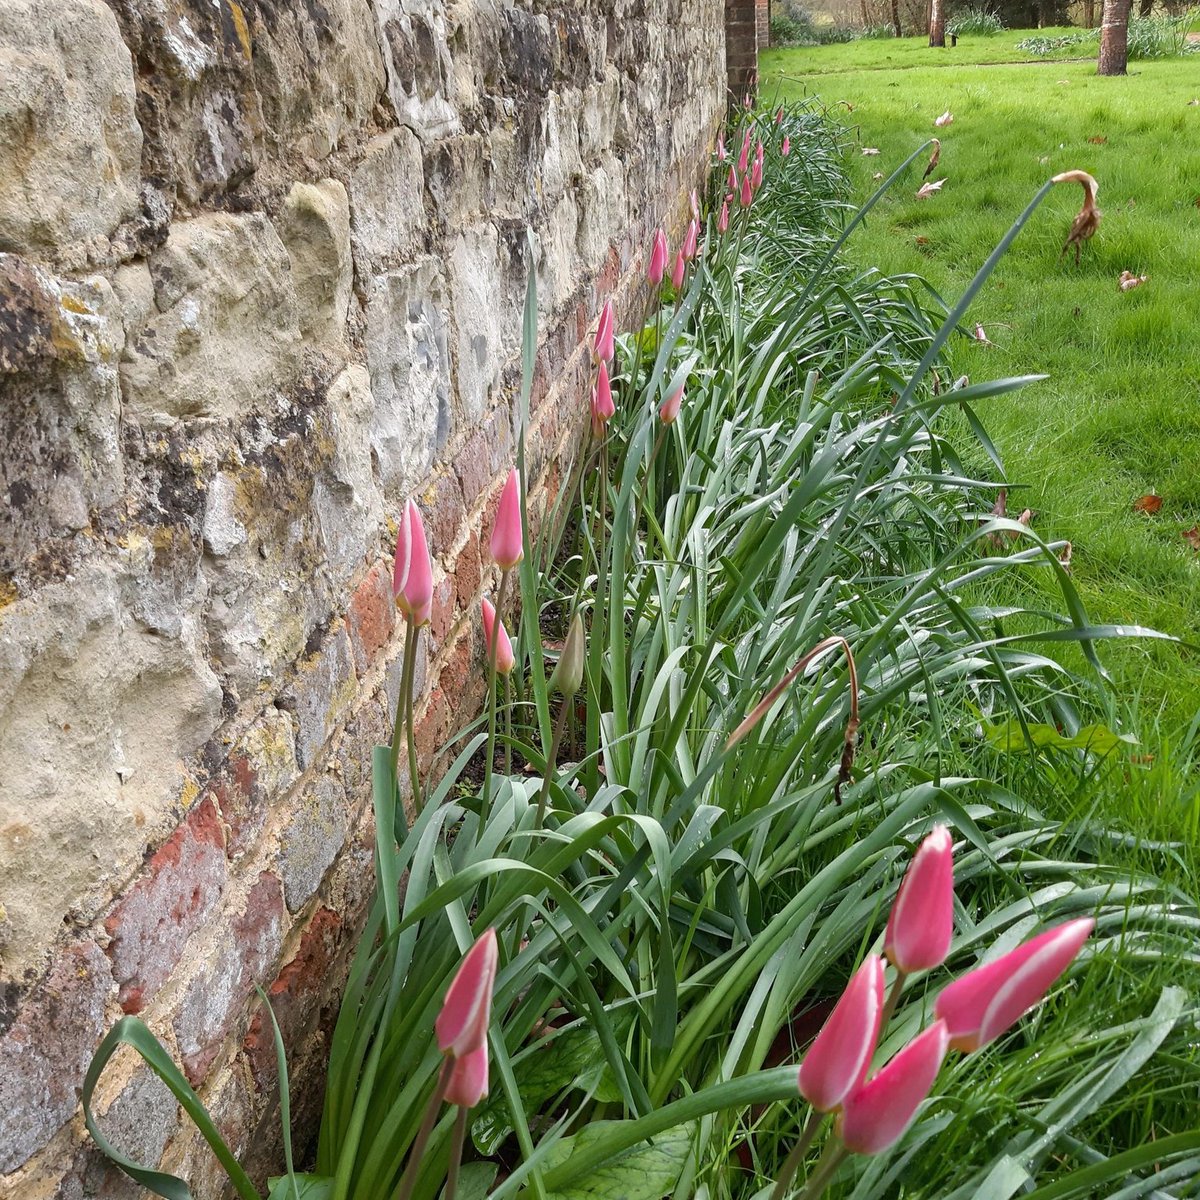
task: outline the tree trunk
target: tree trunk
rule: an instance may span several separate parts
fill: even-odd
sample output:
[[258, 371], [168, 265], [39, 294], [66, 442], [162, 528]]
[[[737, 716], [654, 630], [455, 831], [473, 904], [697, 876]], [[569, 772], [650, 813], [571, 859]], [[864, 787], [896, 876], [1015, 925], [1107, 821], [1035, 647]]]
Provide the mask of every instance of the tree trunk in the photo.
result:
[[1154, 0], [1139, 0], [1139, 16], [1142, 18], [1148, 18], [1151, 14]]
[[1095, 27], [1095, 0], [1084, 0], [1084, 26], [1089, 29]]
[[929, 33], [929, 46], [934, 47], [945, 47], [945, 0], [932, 0], [930, 12]]
[[1097, 74], [1102, 76], [1125, 75], [1127, 66], [1128, 24], [1132, 0], [1104, 0]]
[[871, 24], [868, 12], [867, 4], [867, 0], [860, 0], [861, 16], [864, 30], [868, 28]]
[[895, 36], [898, 38], [902, 37], [902, 30], [899, 12], [899, 0], [891, 0], [891, 6], [892, 20]]

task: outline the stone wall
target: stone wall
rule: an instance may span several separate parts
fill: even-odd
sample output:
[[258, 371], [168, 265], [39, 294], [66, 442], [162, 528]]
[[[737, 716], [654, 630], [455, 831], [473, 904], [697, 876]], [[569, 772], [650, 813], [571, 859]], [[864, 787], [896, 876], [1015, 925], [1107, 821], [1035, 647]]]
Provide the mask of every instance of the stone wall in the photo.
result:
[[[387, 737], [401, 650], [390, 592], [390, 547], [403, 498], [419, 499], [436, 556], [436, 605], [423, 668], [420, 736], [425, 759], [468, 717], [481, 692], [478, 597], [492, 575], [480, 538], [512, 458], [527, 224], [536, 231], [542, 312], [531, 443], [536, 513], [566, 478], [587, 412], [587, 333], [607, 295], [625, 312], [635, 300], [649, 231], [682, 218], [685, 192], [698, 180], [725, 104], [724, 12], [718, 0], [4, 0], [0, 5], [0, 735], [0, 1195], [64, 1200], [137, 1194], [88, 1147], [76, 1101], [84, 1069], [101, 1035], [122, 1012], [140, 1014], [163, 1040], [258, 1177], [279, 1167], [274, 1052], [251, 994], [260, 981], [270, 990], [295, 1064], [294, 1113], [301, 1133], [315, 1127], [324, 1041], [370, 881], [369, 747]], [[221, 1194], [221, 1172], [169, 1095], [135, 1059], [117, 1056], [99, 1104], [114, 1139], [140, 1160], [187, 1174], [199, 1198]]]

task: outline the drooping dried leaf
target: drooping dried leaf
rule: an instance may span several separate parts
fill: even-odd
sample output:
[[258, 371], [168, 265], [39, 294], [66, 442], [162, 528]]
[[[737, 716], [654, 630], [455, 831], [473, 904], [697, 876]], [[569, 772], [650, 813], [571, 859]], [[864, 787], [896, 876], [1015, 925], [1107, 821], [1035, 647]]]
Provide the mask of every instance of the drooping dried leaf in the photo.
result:
[[1148, 281], [1148, 275], [1137, 275], [1127, 270], [1123, 270], [1119, 278], [1119, 291], [1125, 292], [1141, 286]]
[[1001, 488], [998, 493], [997, 497], [992, 510], [992, 515], [998, 517], [1006, 517], [1007, 489]]
[[[1033, 517], [1033, 513], [1031, 509], [1025, 508], [1017, 519], [1019, 524], [1029, 527]], [[1015, 531], [1009, 531], [1008, 537], [1012, 540], [1016, 540], [1020, 535]]]
[[1200, 524], [1196, 524], [1189, 530], [1182, 531], [1182, 536], [1195, 552], [1200, 553]]
[[1108, 141], [1107, 136], [1095, 135], [1088, 138], [1087, 141], [1091, 144], [1100, 145], [1104, 144]]
[[915, 237], [915, 243], [922, 246], [929, 244], [930, 240], [927, 236], [919, 235]]
[[1067, 541], [1060, 552], [1059, 557], [1059, 561], [1068, 572], [1070, 571], [1072, 557], [1073, 555], [1073, 547], [1071, 542]]
[[1153, 494], [1145, 494], [1133, 502], [1133, 511], [1144, 513], [1151, 515], [1158, 513], [1162, 507], [1163, 501], [1160, 496]]
[[916, 198], [919, 200], [925, 199], [937, 193], [942, 187], [946, 181], [944, 179], [934, 182], [929, 182], [922, 184], [915, 194]]

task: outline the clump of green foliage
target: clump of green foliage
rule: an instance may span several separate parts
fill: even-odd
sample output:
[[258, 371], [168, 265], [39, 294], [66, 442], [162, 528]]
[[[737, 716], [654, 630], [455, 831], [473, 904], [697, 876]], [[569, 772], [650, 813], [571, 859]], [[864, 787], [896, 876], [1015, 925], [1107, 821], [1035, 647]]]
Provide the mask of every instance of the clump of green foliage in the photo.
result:
[[992, 36], [1004, 30], [1003, 22], [997, 14], [983, 7], [970, 7], [954, 14], [946, 25], [946, 32], [957, 36]]

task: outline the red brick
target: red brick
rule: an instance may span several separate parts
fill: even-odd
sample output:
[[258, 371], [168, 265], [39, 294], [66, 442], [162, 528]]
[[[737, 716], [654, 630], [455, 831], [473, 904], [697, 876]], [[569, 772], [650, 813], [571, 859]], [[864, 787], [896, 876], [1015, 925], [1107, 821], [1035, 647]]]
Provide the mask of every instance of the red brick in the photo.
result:
[[452, 567], [459, 607], [473, 605], [480, 592], [481, 578], [481, 562], [480, 539], [473, 529], [468, 532], [467, 538]]
[[438, 558], [443, 556], [456, 539], [464, 514], [463, 494], [455, 473], [446, 472], [431, 482], [424, 492], [422, 506], [426, 511], [427, 529], [431, 553]]
[[469, 437], [457, 455], [454, 466], [462, 492], [464, 505], [468, 509], [472, 508], [487, 489], [492, 479], [493, 471], [486, 431], [478, 430]]
[[396, 612], [392, 586], [392, 563], [381, 560], [374, 565], [351, 597], [347, 612], [347, 625], [350, 636], [356, 672], [360, 678], [369, 670], [379, 652], [391, 638], [396, 623]]
[[[338, 914], [327, 908], [317, 910], [304, 931], [295, 954], [281, 970], [267, 992], [286, 1046], [297, 1047], [313, 1031], [329, 994], [329, 976], [338, 954], [342, 921]], [[251, 1022], [243, 1044], [257, 1087], [273, 1086], [276, 1081], [276, 1059], [271, 1022], [260, 1006]]]
[[432, 691], [424, 712], [417, 720], [415, 732], [418, 757], [423, 766], [432, 763], [437, 753], [445, 741], [449, 731], [450, 707], [445, 691], [439, 686]]
[[453, 575], [444, 575], [434, 589], [430, 627], [431, 635], [440, 643], [444, 640], [457, 619], [458, 614], [456, 600], [455, 581]]
[[273, 966], [282, 948], [285, 915], [281, 880], [263, 871], [247, 896], [244, 907], [231, 918], [184, 995], [174, 1025], [185, 1072], [191, 1085], [198, 1086], [229, 1036], [233, 1024], [253, 990]]
[[213, 799], [207, 796], [150, 859], [142, 876], [108, 916], [104, 925], [112, 940], [109, 950], [120, 991], [119, 998], [125, 1013], [138, 1013], [179, 963], [191, 934], [203, 924], [221, 896], [227, 879], [224, 831]]

